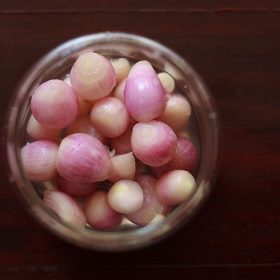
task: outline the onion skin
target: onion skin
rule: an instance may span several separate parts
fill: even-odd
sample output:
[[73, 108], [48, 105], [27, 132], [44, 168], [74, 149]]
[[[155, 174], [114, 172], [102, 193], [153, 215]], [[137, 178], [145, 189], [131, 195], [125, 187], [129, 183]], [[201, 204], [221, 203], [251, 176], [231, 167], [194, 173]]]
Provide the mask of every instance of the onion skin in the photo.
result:
[[43, 199], [43, 203], [49, 208], [65, 222], [74, 226], [80, 227], [84, 227], [86, 223], [86, 219], [84, 213], [75, 200], [68, 195], [62, 192], [58, 191], [45, 191]]
[[39, 140], [26, 145], [21, 149], [21, 158], [24, 169], [29, 179], [36, 181], [45, 181], [53, 179], [57, 173], [56, 168], [56, 161], [58, 150], [58, 146], [56, 143], [46, 140]]
[[132, 133], [131, 142], [133, 152], [137, 158], [141, 161], [146, 164], [154, 167], [163, 165], [170, 161], [174, 154], [176, 149], [177, 141], [177, 137], [171, 128], [167, 125], [162, 122], [156, 121], [151, 121], [136, 124], [133, 129]]
[[66, 179], [73, 182], [84, 183], [99, 181], [102, 181], [108, 179], [111, 168], [111, 163], [107, 149], [103, 145], [99, 140], [87, 134], [83, 133], [78, 133], [65, 137], [61, 143], [58, 152], [56, 164], [59, 174]]
[[165, 110], [167, 99], [165, 92], [157, 75], [150, 63], [146, 61], [140, 61], [133, 66], [130, 71], [126, 81], [124, 92], [124, 99], [126, 107], [129, 113], [132, 118], [139, 122], [143, 122], [152, 120], [162, 115]]
[[56, 129], [61, 129], [67, 127], [70, 123], [74, 121], [78, 114], [78, 99], [75, 93], [71, 87], [63, 81], [57, 80], [49, 80], [38, 87], [34, 92], [31, 99], [31, 110], [36, 120], [43, 125], [49, 128]]
[[107, 200], [107, 192], [103, 191], [97, 191], [87, 200], [84, 209], [84, 211], [87, 221], [93, 228], [101, 230], [111, 230], [119, 226], [122, 221], [122, 215], [113, 210], [109, 204]]
[[158, 177], [162, 176], [165, 173], [173, 170], [180, 169], [188, 171], [193, 174], [196, 168], [198, 159], [198, 156], [196, 148], [188, 138], [179, 136], [178, 138], [176, 150], [174, 155], [172, 159], [165, 165], [158, 167], [154, 167], [153, 169], [153, 173]]
[[99, 99], [109, 95], [112, 90], [116, 84], [116, 75], [113, 67], [109, 60], [103, 56], [99, 54], [91, 52], [85, 52], [78, 57], [71, 70], [70, 75], [70, 79], [72, 86], [76, 92], [82, 99], [91, 101]]
[[182, 170], [174, 170], [164, 174], [157, 182], [156, 187], [156, 193], [157, 197], [161, 203], [166, 205], [173, 206], [177, 205], [185, 201], [191, 197], [194, 192], [196, 187], [196, 183], [194, 178], [188, 171]]

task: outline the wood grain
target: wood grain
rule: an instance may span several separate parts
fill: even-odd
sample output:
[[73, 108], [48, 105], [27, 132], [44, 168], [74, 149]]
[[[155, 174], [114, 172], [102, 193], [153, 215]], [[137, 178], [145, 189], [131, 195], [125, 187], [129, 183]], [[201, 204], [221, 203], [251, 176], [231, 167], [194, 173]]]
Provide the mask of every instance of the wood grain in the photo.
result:
[[176, 10], [182, 12], [188, 11], [191, 12], [200, 12], [215, 11], [219, 12], [224, 11], [230, 12], [241, 11], [252, 11], [256, 12], [261, 11], [265, 11], [278, 10], [280, 7], [279, 1], [275, 0], [264, 1], [262, 0], [240, 0], [232, 2], [233, 1], [217, 0], [213, 1], [203, 0], [179, 0], [175, 1], [171, 0], [144, 0], [140, 1], [136, 0], [113, 0], [109, 2], [101, 0], [90, 1], [86, 0], [76, 1], [70, 1], [64, 0], [58, 1], [54, 0], [44, 1], [22, 0], [13, 1], [5, 0], [1, 0], [1, 6], [0, 11], [4, 12], [25, 13], [48, 13], [52, 12], [61, 13], [68, 13], [66, 12], [78, 13], [82, 12], [87, 13], [94, 11], [104, 12], [111, 11], [134, 11], [141, 12], [156, 11], [167, 12]]
[[222, 1], [124, 1], [111, 1], [110, 7], [103, 1], [74, 1], [63, 1], [56, 5], [56, 1], [1, 1], [0, 18], [0, 59], [1, 63], [0, 88], [0, 123], [2, 128], [6, 108], [13, 90], [25, 71], [46, 52], [66, 40], [83, 34], [115, 30], [135, 33], [155, 39], [177, 51], [197, 69], [209, 86], [217, 102], [222, 128], [222, 157], [219, 177], [209, 201], [192, 222], [167, 240], [149, 248], [128, 253], [108, 254], [88, 251], [73, 247], [54, 237], [39, 226], [27, 215], [19, 203], [8, 182], [4, 158], [0, 163], [1, 186], [0, 191], [0, 279], [81, 279], [113, 277], [145, 280], [157, 278], [166, 279], [280, 279], [280, 148], [280, 100], [279, 96], [280, 82], [279, 76], [280, 62], [280, 6], [279, 1], [237, 1], [233, 4], [226, 4]]

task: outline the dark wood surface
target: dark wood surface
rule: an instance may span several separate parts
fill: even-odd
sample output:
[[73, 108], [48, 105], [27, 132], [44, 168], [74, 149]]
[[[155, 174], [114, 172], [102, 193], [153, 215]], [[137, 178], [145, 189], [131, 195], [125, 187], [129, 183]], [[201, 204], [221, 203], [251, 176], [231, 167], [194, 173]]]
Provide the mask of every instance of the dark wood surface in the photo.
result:
[[227, 1], [216, 0], [184, 1], [126, 1], [65, 1], [12, 1], [0, 0], [0, 123], [3, 127], [5, 110], [15, 86], [28, 68], [45, 53], [65, 40], [84, 34], [105, 31], [122, 31], [135, 33], [153, 38], [172, 48], [186, 58], [199, 71], [214, 95], [221, 117], [223, 149], [221, 159], [220, 175], [209, 200], [192, 222], [168, 239], [152, 247], [128, 253], [106, 254], [76, 248], [59, 240], [43, 229], [26, 214], [9, 185], [4, 166], [6, 162], [2, 158], [0, 164], [0, 279], [102, 279], [109, 277], [116, 279], [242, 279], [267, 280], [280, 278], [280, 55], [280, 1], [265, 0]]

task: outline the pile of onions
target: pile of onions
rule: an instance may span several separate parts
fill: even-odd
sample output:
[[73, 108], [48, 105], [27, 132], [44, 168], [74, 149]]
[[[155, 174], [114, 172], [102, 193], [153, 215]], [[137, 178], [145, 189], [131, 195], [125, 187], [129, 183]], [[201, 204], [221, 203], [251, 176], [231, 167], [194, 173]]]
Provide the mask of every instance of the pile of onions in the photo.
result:
[[34, 91], [31, 100], [31, 109], [32, 113], [27, 126], [27, 133], [32, 140], [21, 148], [21, 158], [26, 176], [33, 181], [50, 181], [53, 185], [53, 190], [45, 191], [42, 202], [64, 222], [79, 227], [89, 226], [97, 230], [113, 230], [126, 223], [142, 226], [161, 221], [176, 206], [189, 200], [196, 190], [195, 174], [198, 162], [198, 153], [196, 147], [189, 137], [182, 136], [191, 117], [191, 108], [186, 97], [177, 93], [174, 79], [167, 72], [157, 73], [149, 61], [140, 61], [134, 64], [124, 58], [110, 60], [100, 54], [88, 51], [79, 56], [65, 80], [50, 80], [43, 83]]

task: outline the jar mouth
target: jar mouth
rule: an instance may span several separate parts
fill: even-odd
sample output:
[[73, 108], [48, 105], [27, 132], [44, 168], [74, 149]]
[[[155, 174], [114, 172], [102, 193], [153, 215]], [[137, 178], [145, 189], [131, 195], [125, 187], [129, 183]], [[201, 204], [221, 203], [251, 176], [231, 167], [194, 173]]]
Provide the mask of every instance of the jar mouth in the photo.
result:
[[[121, 251], [146, 246], [162, 239], [186, 222], [195, 214], [208, 196], [216, 176], [217, 170], [219, 139], [219, 128], [216, 107], [208, 89], [200, 77], [188, 62], [170, 49], [153, 40], [137, 35], [118, 32], [106, 32], [83, 36], [67, 41], [51, 51], [39, 60], [27, 73], [19, 84], [14, 94], [8, 111], [6, 125], [6, 152], [9, 168], [11, 182], [28, 212], [47, 229], [65, 240], [82, 247], [105, 251]], [[30, 95], [38, 85], [46, 80], [62, 74], [75, 60], [78, 54], [89, 50], [93, 50], [107, 56], [118, 57], [122, 56], [127, 58], [140, 60], [145, 59], [150, 61], [154, 66], [171, 74], [175, 79], [181, 91], [188, 97], [195, 115], [198, 125], [201, 142], [200, 147], [200, 162], [196, 178], [197, 184], [197, 189], [191, 198], [179, 206], [167, 216], [161, 224], [152, 224], [141, 228], [137, 228], [127, 231], [105, 232], [94, 231], [90, 229], [80, 229], [69, 225], [60, 220], [48, 209], [44, 206], [41, 199], [30, 182], [24, 174], [20, 157], [20, 150], [24, 136], [24, 127], [30, 114]]]

